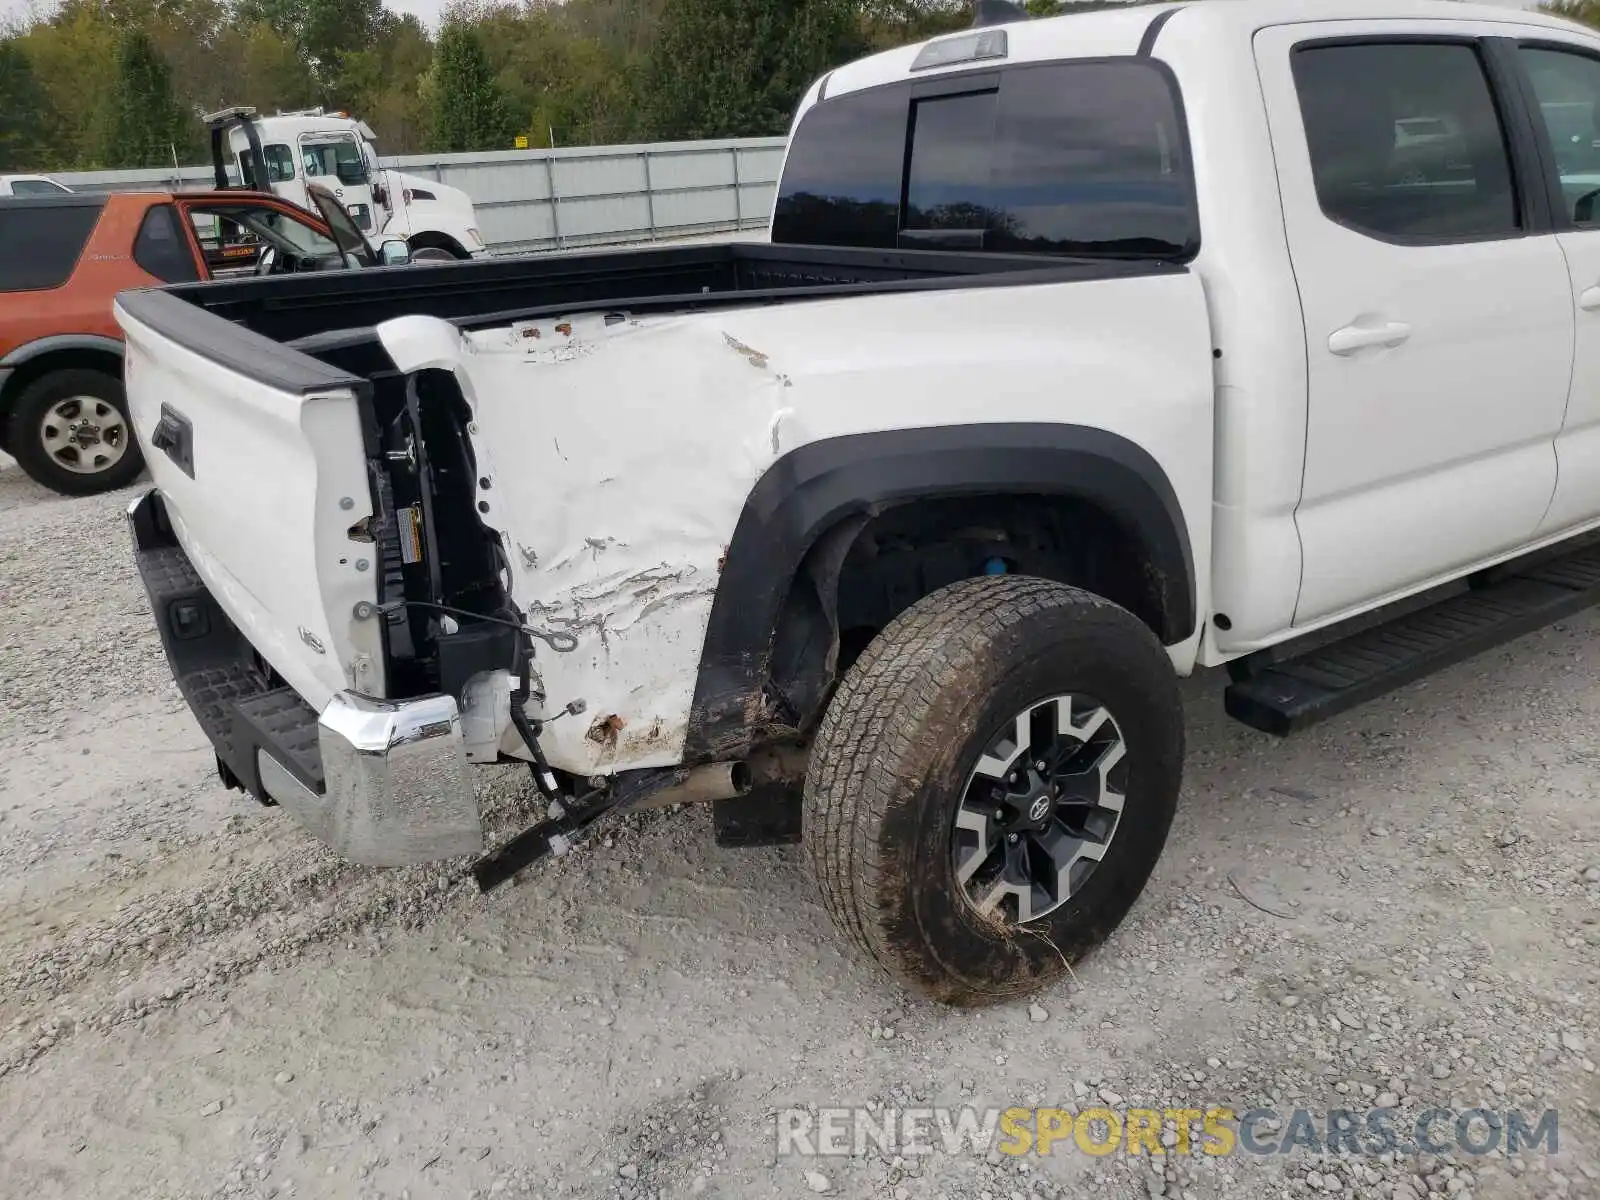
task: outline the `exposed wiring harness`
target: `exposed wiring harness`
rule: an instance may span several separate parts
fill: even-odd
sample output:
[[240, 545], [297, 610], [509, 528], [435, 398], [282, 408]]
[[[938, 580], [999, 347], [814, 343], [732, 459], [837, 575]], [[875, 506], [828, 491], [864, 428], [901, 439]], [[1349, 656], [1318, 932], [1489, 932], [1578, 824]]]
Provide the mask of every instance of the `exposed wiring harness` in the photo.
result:
[[[518, 686], [509, 699], [510, 718], [533, 758], [528, 767], [537, 789], [552, 805], [561, 803], [561, 794], [556, 778], [538, 742], [545, 722], [535, 721], [526, 714], [525, 705], [532, 695], [531, 664], [534, 655], [531, 639], [539, 634], [525, 626], [520, 626], [525, 637], [519, 645], [517, 668]], [[577, 700], [570, 703], [550, 721], [566, 715], [579, 715], [587, 708], [583, 700]], [[513, 624], [502, 620], [501, 624]]]
[[386, 615], [403, 607], [424, 610], [510, 628], [543, 642], [557, 654], [571, 653], [577, 649], [578, 639], [574, 634], [533, 628], [522, 621], [487, 615], [428, 601], [408, 601], [379, 605], [357, 605], [356, 616], [361, 617], [377, 614]]

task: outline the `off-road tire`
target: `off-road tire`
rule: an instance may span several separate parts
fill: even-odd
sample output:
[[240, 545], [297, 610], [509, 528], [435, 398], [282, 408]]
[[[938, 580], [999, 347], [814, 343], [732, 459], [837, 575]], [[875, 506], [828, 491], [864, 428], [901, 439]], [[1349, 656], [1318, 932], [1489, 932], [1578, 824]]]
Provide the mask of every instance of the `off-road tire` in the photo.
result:
[[[18, 396], [7, 421], [5, 440], [8, 450], [25, 472], [38, 483], [64, 495], [80, 496], [97, 494], [125, 487], [136, 479], [144, 467], [143, 455], [133, 433], [122, 381], [103, 371], [85, 368], [72, 368], [48, 372], [32, 382]], [[128, 441], [120, 459], [103, 471], [83, 474], [67, 470], [54, 461], [40, 441], [40, 425], [53, 406], [63, 399], [81, 395], [105, 400], [123, 415]]]
[[[804, 795], [805, 853], [832, 921], [882, 968], [915, 990], [942, 1002], [965, 1006], [997, 1002], [1041, 989], [1116, 928], [1139, 897], [1166, 843], [1181, 782], [1184, 736], [1178, 683], [1166, 653], [1152, 632], [1128, 611], [1082, 590], [1036, 578], [1005, 576], [962, 581], [925, 597], [890, 623], [846, 674], [824, 718], [812, 748]], [[998, 921], [965, 899], [951, 859], [952, 827], [966, 782], [995, 727], [1033, 702], [1078, 691], [1094, 694], [1116, 720], [1125, 740], [1128, 763], [1124, 806], [1116, 835], [1084, 887], [1053, 912], [1025, 925]]]

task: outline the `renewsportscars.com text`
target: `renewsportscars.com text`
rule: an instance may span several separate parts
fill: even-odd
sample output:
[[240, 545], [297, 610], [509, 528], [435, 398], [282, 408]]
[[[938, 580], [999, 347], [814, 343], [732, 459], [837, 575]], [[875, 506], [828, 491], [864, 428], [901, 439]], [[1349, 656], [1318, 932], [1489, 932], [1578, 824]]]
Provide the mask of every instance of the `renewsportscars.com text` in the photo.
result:
[[776, 1152], [781, 1157], [851, 1157], [873, 1152], [904, 1157], [991, 1151], [1013, 1156], [1062, 1153], [1151, 1155], [1200, 1153], [1211, 1156], [1333, 1153], [1357, 1156], [1443, 1154], [1454, 1150], [1479, 1156], [1501, 1148], [1507, 1153], [1559, 1150], [1559, 1119], [1555, 1109], [1531, 1115], [1515, 1110], [1430, 1108], [1407, 1120], [1394, 1108], [1328, 1111], [1212, 1108], [1013, 1108], [980, 1110], [966, 1106], [893, 1109], [834, 1107], [780, 1110], [775, 1116]]

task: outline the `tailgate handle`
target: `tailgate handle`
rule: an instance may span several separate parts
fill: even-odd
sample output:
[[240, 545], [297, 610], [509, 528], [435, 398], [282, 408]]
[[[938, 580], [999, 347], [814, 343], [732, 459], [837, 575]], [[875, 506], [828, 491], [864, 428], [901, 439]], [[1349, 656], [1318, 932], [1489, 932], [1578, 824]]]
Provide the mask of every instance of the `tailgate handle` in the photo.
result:
[[160, 418], [151, 439], [152, 446], [166, 454], [191, 480], [195, 477], [193, 457], [192, 428], [190, 421], [164, 402], [161, 407]]

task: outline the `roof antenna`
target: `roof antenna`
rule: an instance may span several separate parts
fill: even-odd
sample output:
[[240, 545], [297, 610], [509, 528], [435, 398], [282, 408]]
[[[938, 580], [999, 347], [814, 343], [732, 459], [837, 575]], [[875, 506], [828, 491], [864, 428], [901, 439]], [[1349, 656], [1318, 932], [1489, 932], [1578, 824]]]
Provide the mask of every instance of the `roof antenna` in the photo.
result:
[[1030, 19], [1030, 15], [1022, 4], [1006, 0], [974, 0], [974, 19], [971, 27], [977, 28], [1026, 20]]

